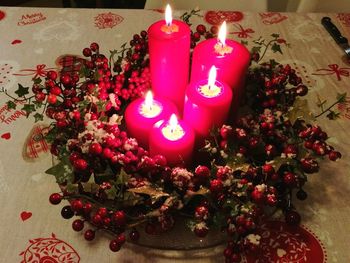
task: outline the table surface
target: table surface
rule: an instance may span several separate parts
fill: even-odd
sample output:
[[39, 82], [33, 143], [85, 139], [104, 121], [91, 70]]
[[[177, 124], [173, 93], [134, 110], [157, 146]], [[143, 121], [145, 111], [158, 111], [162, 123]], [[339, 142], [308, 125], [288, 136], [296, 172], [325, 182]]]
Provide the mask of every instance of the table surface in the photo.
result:
[[[71, 220], [64, 220], [59, 216], [62, 205], [52, 206], [47, 202], [50, 194], [59, 190], [53, 177], [43, 173], [51, 164], [51, 158], [46, 144], [42, 141], [33, 142], [33, 137], [38, 134], [45, 123], [35, 124], [32, 118], [27, 119], [18, 111], [6, 109], [5, 104], [7, 97], [0, 92], [0, 205], [1, 209], [0, 246], [0, 262], [35, 262], [39, 257], [43, 260], [46, 256], [46, 262], [53, 262], [53, 254], [61, 256], [61, 262], [69, 262], [68, 257], [63, 260], [63, 255], [69, 255], [73, 262], [220, 262], [221, 257], [212, 253], [220, 249], [187, 253], [183, 254], [150, 250], [131, 245], [116, 254], [108, 250], [108, 238], [100, 236], [92, 243], [85, 242], [81, 233], [73, 232], [70, 226]], [[56, 59], [63, 54], [73, 54], [80, 55], [83, 48], [95, 41], [100, 43], [101, 50], [107, 54], [109, 50], [115, 49], [152, 23], [162, 18], [163, 14], [158, 11], [134, 10], [40, 9], [0, 7], [0, 88], [11, 93], [16, 89], [18, 82], [28, 86], [33, 76], [49, 68], [58, 68]], [[310, 89], [307, 98], [311, 112], [318, 114], [320, 110], [317, 106], [318, 98], [327, 99], [328, 104], [335, 101], [337, 94], [350, 91], [350, 67], [342, 57], [343, 53], [320, 24], [321, 17], [329, 15], [346, 37], [350, 37], [350, 14], [311, 14], [279, 13], [201, 12], [202, 17], [195, 17], [191, 20], [194, 25], [201, 23], [208, 25], [223, 17], [229, 22], [229, 36], [235, 39], [248, 41], [248, 46], [252, 46], [254, 40], [261, 36], [269, 40], [272, 33], [277, 33], [290, 44], [290, 48], [283, 46], [283, 54], [268, 52], [266, 57], [273, 58], [282, 63], [289, 64], [296, 69]], [[303, 203], [298, 203], [303, 220], [301, 230], [307, 230], [311, 237], [317, 244], [307, 244], [317, 254], [312, 261], [308, 253], [306, 262], [321, 262], [322, 254], [325, 262], [350, 262], [349, 238], [350, 228], [350, 187], [349, 172], [350, 158], [348, 154], [350, 121], [350, 98], [344, 103], [334, 109], [340, 113], [338, 120], [329, 121], [325, 116], [319, 118], [319, 123], [330, 136], [329, 142], [343, 153], [343, 158], [337, 162], [323, 161], [319, 175], [311, 175], [307, 190], [310, 197]], [[41, 249], [53, 243], [56, 250], [46, 253]], [[282, 258], [285, 251], [279, 250], [278, 254]], [[180, 16], [182, 12], [178, 11], [173, 15]]]

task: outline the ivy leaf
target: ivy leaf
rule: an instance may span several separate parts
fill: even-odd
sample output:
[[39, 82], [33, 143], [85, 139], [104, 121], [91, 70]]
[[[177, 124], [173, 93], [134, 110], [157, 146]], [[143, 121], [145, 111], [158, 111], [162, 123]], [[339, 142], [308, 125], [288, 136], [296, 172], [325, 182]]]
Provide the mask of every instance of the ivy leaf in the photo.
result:
[[78, 184], [68, 183], [70, 184], [67, 184], [66, 188], [67, 192], [71, 194], [77, 193], [80, 191], [78, 190], [79, 188]]
[[294, 162], [296, 162], [292, 159], [288, 158], [276, 157], [270, 164], [274, 167], [275, 171], [278, 171], [282, 165], [286, 164], [290, 164]]
[[40, 78], [35, 78], [34, 80], [33, 78], [33, 83], [36, 84], [40, 84], [42, 81], [42, 79]]
[[45, 140], [49, 143], [51, 143], [56, 139], [58, 131], [56, 127], [51, 127], [48, 132], [45, 136]]
[[230, 163], [229, 165], [233, 170], [234, 171], [238, 171], [247, 172], [250, 166], [250, 164], [246, 163]]
[[144, 199], [139, 196], [138, 196], [133, 193], [129, 192], [125, 192], [123, 196], [123, 207], [126, 206], [131, 206], [131, 207], [136, 205], [136, 204], [140, 203], [140, 201]]
[[79, 77], [85, 77], [85, 78], [89, 76], [90, 74], [90, 70], [84, 65], [82, 65], [79, 71]]
[[18, 84], [18, 89], [14, 92], [19, 96], [17, 97], [22, 97], [28, 94], [29, 94], [29, 87], [24, 87], [20, 84]]
[[36, 113], [33, 115], [35, 119], [35, 122], [42, 121], [43, 121], [43, 115], [39, 113]]
[[38, 101], [33, 101], [33, 104], [36, 108], [37, 109], [41, 108], [43, 104], [42, 102]]
[[24, 107], [23, 105], [22, 110], [24, 110], [26, 112], [27, 116], [31, 114], [33, 112], [35, 112], [35, 106], [32, 104], [24, 104]]
[[241, 44], [246, 45], [248, 45], [248, 41], [244, 40], [241, 40]]
[[[83, 183], [81, 183], [83, 188], [84, 192], [93, 193], [97, 193], [99, 189], [99, 185], [94, 182], [91, 182], [89, 179], [89, 182]], [[93, 178], [92, 176], [90, 179]]]
[[287, 115], [292, 124], [294, 124], [296, 120], [301, 119], [305, 120], [307, 122], [311, 122], [315, 120], [315, 119], [313, 115], [310, 111], [308, 105], [307, 100], [303, 99], [296, 99], [294, 104], [290, 109]]
[[107, 198], [111, 200], [114, 200], [117, 196], [118, 191], [117, 190], [115, 186], [113, 186], [109, 189], [106, 189], [105, 192], [107, 194]]
[[347, 94], [346, 92], [344, 93], [337, 93], [337, 98], [336, 96], [338, 103], [344, 103], [346, 102], [346, 98]]
[[225, 217], [222, 213], [218, 212], [216, 213], [215, 213], [212, 219], [213, 222], [212, 223], [211, 227], [215, 229], [221, 229], [221, 227], [225, 225], [227, 221], [226, 219], [225, 221]]
[[73, 169], [68, 158], [69, 157], [63, 157], [58, 164], [48, 169], [48, 170], [44, 172], [48, 174], [54, 175], [58, 184], [68, 183], [72, 183], [74, 178]]
[[251, 49], [251, 53], [260, 53], [261, 49], [261, 47], [259, 46], [255, 46]]
[[128, 174], [127, 174], [122, 168], [120, 172], [117, 176], [116, 183], [118, 185], [125, 185], [129, 180], [131, 176]]
[[12, 101], [9, 101], [5, 104], [7, 104], [8, 109], [16, 109], [17, 104], [16, 103]]
[[160, 198], [165, 196], [169, 196], [169, 194], [162, 191], [152, 186], [146, 185], [148, 186], [143, 186], [141, 187], [128, 189], [127, 191], [133, 193], [139, 194], [143, 194], [147, 195], [151, 197], [152, 203], [154, 203]]
[[274, 38], [278, 38], [280, 35], [276, 33], [274, 33], [270, 35]]
[[282, 54], [283, 54], [281, 48], [279, 44], [275, 43], [273, 43], [272, 47], [271, 45], [271, 49], [274, 53], [278, 52]]

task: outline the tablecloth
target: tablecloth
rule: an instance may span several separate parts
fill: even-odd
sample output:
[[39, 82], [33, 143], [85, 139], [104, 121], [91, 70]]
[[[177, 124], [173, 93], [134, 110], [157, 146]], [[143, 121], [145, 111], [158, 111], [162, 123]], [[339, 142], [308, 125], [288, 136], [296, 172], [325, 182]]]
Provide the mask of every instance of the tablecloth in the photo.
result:
[[[71, 220], [61, 219], [60, 212], [62, 205], [53, 206], [48, 203], [49, 194], [60, 191], [53, 177], [43, 172], [52, 165], [48, 146], [40, 136], [48, 120], [35, 124], [32, 118], [26, 118], [21, 110], [11, 110], [6, 107], [7, 98], [3, 91], [13, 92], [19, 83], [30, 86], [31, 78], [36, 75], [43, 76], [48, 69], [61, 67], [59, 57], [64, 54], [81, 55], [81, 50], [96, 40], [100, 45], [101, 51], [107, 54], [132, 38], [132, 35], [146, 29], [153, 22], [163, 18], [162, 10], [51, 9], [45, 8], [32, 8], [0, 7], [0, 98], [0, 209], [1, 213], [0, 234], [0, 262], [36, 262], [40, 258], [41, 262], [102, 262], [222, 262], [221, 248], [186, 253], [174, 252], [166, 253], [129, 244], [117, 254], [108, 250], [109, 239], [103, 235], [99, 235], [95, 241], [89, 243], [84, 240], [83, 234], [72, 231]], [[310, 88], [307, 98], [311, 112], [316, 114], [321, 111], [317, 104], [319, 100], [327, 100], [328, 105], [335, 101], [337, 94], [350, 91], [350, 65], [344, 60], [342, 51], [324, 29], [320, 22], [321, 18], [327, 15], [337, 24], [346, 37], [350, 37], [350, 14], [243, 13], [237, 11], [227, 12], [201, 11], [199, 16], [192, 17], [191, 22], [195, 25], [202, 23], [208, 26], [219, 23], [225, 19], [228, 23], [228, 33], [231, 38], [248, 42], [248, 46], [253, 46], [253, 40], [262, 37], [268, 39], [274, 32], [280, 35], [283, 54], [267, 51], [266, 59], [273, 58], [282, 63], [291, 65]], [[335, 106], [334, 110], [340, 114], [338, 119], [330, 121], [324, 116], [320, 117], [318, 122], [330, 136], [329, 142], [344, 154], [339, 162], [323, 161], [319, 174], [311, 175], [307, 188], [310, 196], [304, 203], [296, 203], [302, 216], [302, 223], [299, 234], [307, 234], [310, 242], [301, 248], [304, 254], [300, 259], [296, 252], [295, 262], [350, 262], [349, 238], [350, 228], [350, 178], [349, 134], [350, 124], [350, 99], [346, 98], [345, 102]], [[272, 245], [269, 249], [276, 253], [281, 263], [285, 254], [292, 252]], [[271, 242], [277, 244], [284, 235], [275, 235]], [[174, 17], [178, 17], [184, 12], [175, 10]], [[291, 45], [287, 48], [282, 40]]]

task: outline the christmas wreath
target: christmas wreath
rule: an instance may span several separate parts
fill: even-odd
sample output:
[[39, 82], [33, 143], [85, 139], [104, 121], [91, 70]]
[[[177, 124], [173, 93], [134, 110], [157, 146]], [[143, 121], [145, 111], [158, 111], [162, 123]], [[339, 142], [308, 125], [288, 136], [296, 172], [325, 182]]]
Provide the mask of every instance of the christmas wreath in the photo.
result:
[[[227, 233], [227, 246], [223, 253], [228, 262], [239, 262], [244, 250], [255, 250], [259, 244], [259, 237], [254, 234], [257, 225], [268, 215], [266, 207], [280, 209], [284, 214], [286, 222], [291, 225], [298, 225], [301, 219], [292, 202], [294, 196], [303, 201], [308, 195], [303, 189], [308, 175], [319, 172], [319, 161], [326, 156], [333, 162], [342, 156], [327, 143], [328, 134], [313, 122], [313, 117], [308, 110], [306, 101], [299, 98], [307, 94], [308, 88], [302, 84], [302, 80], [289, 65], [282, 65], [273, 60], [262, 62], [266, 50], [270, 48], [275, 52], [281, 52], [281, 46], [287, 43], [275, 33], [270, 41], [260, 39], [255, 42], [257, 46], [252, 51], [252, 61], [247, 75], [245, 92], [238, 115], [234, 122], [213, 130], [200, 153], [201, 157], [191, 167], [169, 167], [165, 158], [160, 155], [151, 157], [146, 149], [140, 147], [135, 139], [128, 136], [123, 118], [125, 108], [132, 101], [151, 89], [147, 40], [147, 31], [134, 35], [129, 44], [122, 45], [121, 49], [112, 51], [109, 58], [100, 53], [98, 43], [93, 43], [82, 51], [86, 59], [79, 65], [80, 71], [67, 72], [64, 67], [61, 72], [49, 71], [44, 78], [33, 78], [32, 95], [27, 87], [20, 85], [16, 93], [8, 103], [8, 108], [15, 108], [19, 100], [23, 102], [23, 110], [34, 116], [36, 121], [43, 121], [44, 115], [53, 120], [45, 139], [51, 144], [51, 152], [56, 158], [55, 165], [46, 172], [53, 175], [63, 192], [51, 194], [49, 201], [57, 206], [63, 199], [70, 200], [61, 210], [62, 217], [68, 219], [77, 216], [71, 225], [74, 231], [84, 231], [84, 238], [89, 241], [93, 240], [97, 230], [107, 230], [115, 236], [110, 242], [109, 247], [114, 252], [120, 250], [126, 239], [137, 243], [140, 236], [140, 226], [144, 227], [146, 234], [153, 235], [172, 230], [178, 216], [184, 217], [189, 230], [202, 239], [213, 229]], [[198, 25], [191, 35], [191, 48], [203, 38], [211, 38], [217, 34], [217, 27], [213, 25], [208, 32], [204, 25]], [[196, 12], [183, 15], [185, 22]]]

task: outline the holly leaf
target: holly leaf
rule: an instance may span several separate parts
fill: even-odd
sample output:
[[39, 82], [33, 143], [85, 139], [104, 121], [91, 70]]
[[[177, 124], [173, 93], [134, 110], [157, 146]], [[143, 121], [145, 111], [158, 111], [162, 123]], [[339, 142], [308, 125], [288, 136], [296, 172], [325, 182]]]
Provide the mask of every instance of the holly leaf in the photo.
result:
[[18, 89], [14, 92], [19, 96], [17, 97], [22, 97], [28, 94], [29, 94], [29, 87], [24, 87], [20, 84], [18, 84]]
[[31, 114], [33, 112], [35, 112], [35, 106], [32, 104], [24, 104], [24, 107], [23, 105], [22, 110], [24, 110], [26, 112], [27, 116]]
[[131, 176], [128, 174], [127, 174], [122, 168], [120, 172], [117, 176], [116, 183], [118, 185], [125, 185], [129, 180]]
[[54, 175], [58, 184], [68, 183], [72, 183], [74, 179], [73, 169], [68, 157], [66, 156], [64, 157], [63, 157], [57, 165], [55, 165], [47, 170], [44, 172], [48, 174]]
[[147, 195], [151, 197], [152, 203], [154, 203], [160, 198], [165, 196], [169, 196], [169, 194], [162, 191], [155, 187], [148, 185], [140, 187], [128, 189], [127, 191], [133, 193], [139, 194], [143, 194]]
[[296, 161], [292, 160], [294, 159], [287, 158], [278, 157], [274, 158], [272, 162], [269, 163], [274, 167], [275, 171], [278, 171], [282, 165], [286, 164], [290, 164]]
[[43, 121], [43, 115], [39, 113], [36, 113], [32, 116], [35, 118], [35, 122], [42, 121]]
[[337, 93], [337, 97], [336, 98], [339, 104], [340, 103], [345, 103], [346, 101], [347, 94], [346, 92], [344, 93]]
[[283, 54], [281, 48], [279, 44], [275, 43], [273, 43], [271, 47], [271, 50], [275, 53], [279, 52], [279, 53]]
[[130, 207], [134, 206], [144, 199], [139, 196], [138, 196], [133, 193], [129, 192], [125, 192], [123, 196], [123, 206], [130, 206]]
[[16, 103], [12, 101], [9, 101], [6, 103], [9, 110], [12, 109], [16, 109], [17, 104]]
[[294, 105], [292, 106], [287, 114], [287, 116], [292, 124], [294, 124], [296, 120], [301, 119], [305, 120], [307, 122], [311, 122], [315, 120], [315, 118], [311, 112], [310, 111], [308, 105], [307, 100], [303, 99], [296, 99]]
[[247, 172], [250, 166], [250, 164], [246, 163], [237, 163], [231, 162], [233, 163], [230, 163], [227, 165], [233, 169], [233, 171], [238, 171]]

